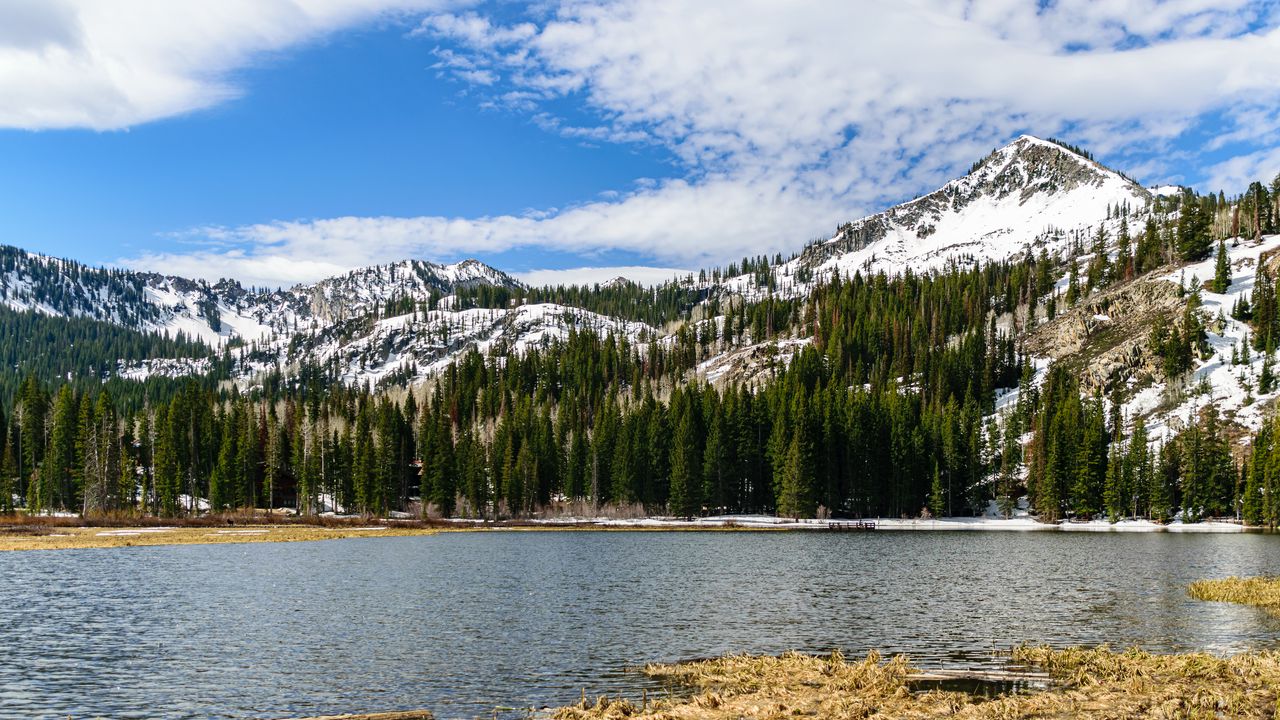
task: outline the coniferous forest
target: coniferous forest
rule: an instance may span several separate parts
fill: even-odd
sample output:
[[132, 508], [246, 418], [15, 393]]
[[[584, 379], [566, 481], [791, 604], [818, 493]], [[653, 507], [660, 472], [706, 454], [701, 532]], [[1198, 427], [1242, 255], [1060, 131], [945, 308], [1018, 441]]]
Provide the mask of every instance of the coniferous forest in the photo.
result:
[[[1041, 519], [1142, 517], [1162, 521], [1243, 514], [1247, 521], [1275, 525], [1280, 518], [1280, 452], [1272, 422], [1258, 433], [1249, 458], [1234, 456], [1223, 424], [1212, 409], [1162, 443], [1150, 444], [1143, 420], [1121, 417], [1119, 399], [1083, 391], [1074, 374], [1055, 366], [1041, 383], [1017, 340], [1017, 318], [1063, 312], [1089, 293], [1212, 251], [1218, 200], [1189, 195], [1166, 202], [1195, 210], [1168, 214], [1131, 237], [1124, 221], [1113, 260], [1104, 233], [1080, 240], [1068, 259], [1045, 254], [927, 273], [834, 275], [818, 282], [806, 298], [726, 301], [702, 320], [688, 320], [668, 343], [652, 343], [643, 352], [619, 337], [574, 329], [566, 339], [500, 358], [470, 351], [417, 391], [379, 391], [342, 385], [318, 368], [273, 377], [246, 393], [219, 379], [231, 360], [215, 358], [210, 379], [123, 381], [95, 371], [110, 358], [211, 357], [201, 344], [122, 329], [106, 323], [4, 311], [6, 346], [0, 504], [43, 511], [151, 513], [162, 516], [257, 507], [287, 507], [303, 514], [327, 512], [492, 518], [526, 517], [567, 502], [677, 516], [765, 512], [797, 517], [890, 517], [1014, 511], [1023, 495]], [[677, 320], [696, 300], [671, 284], [654, 295], [632, 284], [546, 290], [514, 296], [506, 289], [467, 290], [457, 302], [482, 306], [551, 299], [651, 321]], [[1151, 344], [1171, 376], [1187, 370], [1204, 342], [1194, 288], [1181, 321], [1152, 328]], [[753, 345], [767, 353], [768, 376], [717, 385], [690, 380], [694, 368], [714, 353]], [[1279, 319], [1271, 275], [1260, 266], [1253, 302], [1232, 314], [1254, 324], [1253, 349], [1268, 351]], [[22, 362], [36, 340], [75, 349]], [[769, 260], [761, 257], [713, 274], [759, 269], [768, 278]], [[779, 337], [811, 338], [790, 352], [766, 342]], [[1070, 277], [1065, 294], [1053, 287], [1064, 272]], [[1010, 410], [996, 418], [996, 402], [1003, 396]], [[1074, 258], [1078, 252], [1092, 258], [1083, 269]]]

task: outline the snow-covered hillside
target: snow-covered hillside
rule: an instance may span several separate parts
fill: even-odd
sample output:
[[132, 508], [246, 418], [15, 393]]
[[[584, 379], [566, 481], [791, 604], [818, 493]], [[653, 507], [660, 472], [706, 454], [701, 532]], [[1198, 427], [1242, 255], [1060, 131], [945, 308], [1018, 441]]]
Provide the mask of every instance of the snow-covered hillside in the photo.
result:
[[970, 173], [929, 194], [845, 226], [833, 239], [807, 248], [795, 262], [795, 268], [810, 268], [820, 275], [838, 269], [845, 274], [869, 268], [898, 273], [908, 268], [918, 271], [942, 267], [952, 260], [1000, 260], [1043, 248], [1051, 253], [1063, 248], [1073, 232], [1087, 233], [1117, 210], [1141, 211], [1151, 202], [1151, 194], [1135, 182], [1058, 144], [1024, 135], [980, 161]]
[[[1243, 428], [1256, 431], [1262, 423], [1264, 410], [1280, 396], [1280, 390], [1259, 393], [1259, 382], [1265, 355], [1249, 347], [1250, 332], [1247, 324], [1231, 317], [1233, 307], [1243, 298], [1247, 300], [1253, 293], [1257, 266], [1260, 259], [1280, 249], [1280, 236], [1268, 236], [1257, 242], [1240, 241], [1227, 246], [1231, 267], [1231, 284], [1224, 293], [1213, 293], [1206, 287], [1200, 289], [1201, 305], [1200, 312], [1205, 323], [1207, 339], [1212, 354], [1206, 359], [1198, 361], [1189, 378], [1174, 386], [1167, 382], [1160, 382], [1140, 390], [1124, 409], [1127, 416], [1155, 416], [1149, 424], [1152, 440], [1160, 440], [1171, 431], [1188, 425], [1199, 411], [1212, 403], [1221, 415]], [[1211, 258], [1162, 277], [1165, 282], [1189, 287], [1214, 277], [1215, 260]]]
[[257, 361], [245, 369], [260, 372], [274, 365], [285, 366], [303, 361], [323, 365], [336, 361], [341, 381], [362, 386], [377, 385], [388, 379], [413, 380], [431, 376], [447, 368], [459, 355], [471, 349], [500, 356], [510, 352], [519, 353], [567, 338], [572, 330], [589, 330], [604, 336], [624, 337], [639, 348], [659, 334], [657, 330], [645, 324], [612, 318], [577, 308], [541, 302], [505, 309], [437, 310], [386, 317], [369, 323], [362, 332], [354, 332], [343, 323], [327, 326], [316, 332], [302, 332], [289, 346], [273, 344], [265, 357], [259, 352]]
[[[465, 351], [520, 352], [582, 327], [625, 336], [635, 343], [672, 342], [676, 326], [659, 328], [552, 303], [511, 306], [495, 291], [483, 309], [458, 294], [483, 285], [519, 294], [525, 288], [509, 275], [472, 259], [448, 266], [415, 259], [358, 269], [336, 277], [284, 290], [253, 290], [229, 280], [214, 283], [149, 273], [96, 269], [11, 248], [0, 248], [0, 301], [12, 308], [56, 315], [87, 317], [142, 330], [183, 335], [230, 353], [242, 384], [252, 384], [263, 372], [319, 365], [348, 383], [413, 381], [437, 372]], [[1023, 136], [976, 163], [969, 173], [920, 198], [843, 226], [831, 239], [806, 247], [790, 260], [761, 273], [693, 281], [692, 295], [704, 299], [694, 316], [723, 327], [712, 308], [732, 306], [731, 298], [756, 300], [771, 292], [782, 297], [799, 297], [833, 272], [882, 271], [890, 274], [939, 268], [953, 261], [1000, 260], [1043, 250], [1054, 253], [1085, 244], [1102, 224], [1113, 238], [1122, 215], [1134, 226], [1148, 213], [1154, 196], [1174, 192], [1167, 187], [1150, 190], [1056, 142]], [[698, 374], [713, 381], [748, 379], [782, 363], [807, 339], [797, 337], [766, 343], [747, 341], [699, 364]], [[132, 377], [161, 373], [200, 372], [203, 365], [154, 363], [120, 370]]]

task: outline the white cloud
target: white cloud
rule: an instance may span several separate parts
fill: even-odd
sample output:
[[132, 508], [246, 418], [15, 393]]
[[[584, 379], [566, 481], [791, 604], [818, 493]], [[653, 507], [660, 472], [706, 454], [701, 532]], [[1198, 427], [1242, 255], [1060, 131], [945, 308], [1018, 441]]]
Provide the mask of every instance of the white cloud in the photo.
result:
[[[227, 262], [237, 267], [284, 258], [318, 258], [344, 267], [413, 255], [446, 258], [532, 246], [583, 253], [617, 249], [640, 253], [657, 263], [696, 266], [763, 252], [790, 251], [856, 214], [932, 188], [1022, 130], [1048, 136], [1066, 131], [1099, 152], [1153, 171], [1163, 166], [1151, 158], [1197, 127], [1203, 114], [1247, 107], [1257, 112], [1234, 115], [1241, 139], [1254, 141], [1273, 132], [1280, 82], [1280, 20], [1270, 0], [1059, 0], [1045, 8], [1024, 0], [908, 0], [888, 2], [610, 0], [606, 2], [564, 1], [539, 19], [504, 25], [476, 12], [431, 15], [416, 33], [439, 40], [437, 69], [473, 86], [485, 105], [527, 113], [541, 128], [583, 141], [659, 144], [676, 156], [686, 176], [563, 210], [499, 217], [344, 218], [268, 223], [212, 233], [235, 247]], [[555, 102], [576, 102], [599, 120], [593, 128], [557, 116]], [[1269, 155], [1259, 149], [1222, 166], [1222, 176], [1267, 165]]]
[[341, 274], [365, 262], [353, 264], [309, 259], [298, 256], [266, 252], [246, 253], [237, 249], [225, 250], [198, 250], [187, 252], [148, 252], [129, 258], [120, 259], [114, 264], [123, 267], [160, 273], [179, 277], [204, 279], [213, 282], [225, 278], [236, 279], [245, 285], [270, 288], [287, 287]]
[[399, 13], [445, 9], [459, 3], [442, 0], [215, 0], [6, 0], [0, 4], [0, 120], [1, 128], [40, 129], [79, 127], [101, 130], [117, 129], [213, 106], [239, 94], [228, 73], [252, 61], [257, 55], [309, 41], [342, 28]]
[[154, 253], [117, 261], [122, 266], [211, 279], [234, 277], [251, 284], [286, 285], [322, 278], [358, 266], [416, 257], [444, 259], [501, 252], [519, 247], [546, 247], [589, 255], [606, 248], [660, 257], [687, 267], [704, 266], [724, 259], [793, 249], [798, 229], [805, 228], [800, 237], [807, 240], [834, 229], [839, 213], [834, 207], [780, 189], [776, 181], [745, 182], [724, 178], [693, 183], [677, 180], [638, 190], [617, 201], [596, 201], [557, 212], [470, 218], [420, 217], [344, 217], [318, 220], [278, 222], [235, 228], [202, 228], [193, 234], [211, 241], [215, 246], [192, 252]]
[[1217, 164], [1209, 168], [1207, 186], [1224, 190], [1229, 193], [1236, 194], [1243, 192], [1252, 181], [1260, 181], [1269, 185], [1274, 178], [1280, 177], [1280, 148], [1273, 148], [1235, 157]]
[[677, 277], [684, 277], [697, 272], [682, 269], [644, 266], [599, 266], [564, 269], [534, 270], [516, 273], [516, 277], [527, 284], [536, 287], [566, 285], [589, 285], [606, 282], [620, 277], [641, 285], [655, 286]]

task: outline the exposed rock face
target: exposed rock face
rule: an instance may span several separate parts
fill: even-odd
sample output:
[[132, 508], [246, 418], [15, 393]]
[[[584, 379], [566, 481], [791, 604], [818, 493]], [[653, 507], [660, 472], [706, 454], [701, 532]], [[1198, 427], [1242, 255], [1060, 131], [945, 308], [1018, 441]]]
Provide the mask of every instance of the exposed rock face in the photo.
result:
[[1185, 302], [1176, 284], [1162, 279], [1146, 278], [1082, 298], [1076, 307], [1059, 315], [1051, 322], [1039, 326], [1027, 336], [1026, 347], [1031, 354], [1067, 363], [1077, 371], [1084, 386], [1090, 390], [1109, 387], [1114, 382], [1160, 376], [1160, 361], [1148, 348], [1149, 331], [1159, 316], [1170, 322], [1182, 312]]
[[407, 261], [363, 268], [313, 284], [297, 286], [289, 292], [304, 299], [310, 314], [322, 322], [338, 322], [362, 316], [386, 301], [406, 297], [423, 300], [433, 292], [447, 296], [459, 289], [484, 285], [517, 288], [521, 285], [507, 274], [474, 260], [468, 260], [452, 265], [444, 265], [418, 260]]

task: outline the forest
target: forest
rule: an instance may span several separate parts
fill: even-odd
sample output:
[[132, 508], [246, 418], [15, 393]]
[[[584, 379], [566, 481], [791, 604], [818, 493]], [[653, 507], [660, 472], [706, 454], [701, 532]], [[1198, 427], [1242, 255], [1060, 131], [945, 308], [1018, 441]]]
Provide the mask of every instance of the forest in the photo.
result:
[[[797, 517], [892, 517], [1014, 511], [1023, 495], [1039, 518], [1202, 518], [1240, 515], [1270, 525], [1280, 521], [1280, 448], [1271, 422], [1257, 434], [1250, 454], [1233, 453], [1227, 426], [1212, 408], [1154, 445], [1142, 420], [1120, 416], [1120, 391], [1083, 393], [1076, 377], [1055, 366], [1040, 383], [1019, 344], [1018, 323], [1063, 312], [1091, 292], [1177, 263], [1223, 253], [1223, 238], [1275, 230], [1274, 192], [1257, 182], [1239, 199], [1193, 194], [1161, 198], [1141, 229], [1130, 234], [1131, 208], [1115, 207], [1119, 236], [1074, 237], [1066, 258], [1040, 253], [988, 264], [954, 262], [942, 271], [819, 277], [807, 297], [756, 299], [694, 296], [678, 282], [650, 290], [631, 284], [529, 291], [480, 287], [462, 292], [456, 301], [473, 307], [549, 299], [655, 323], [687, 319], [669, 342], [641, 344], [587, 330], [571, 330], [566, 339], [500, 358], [469, 351], [416, 391], [347, 387], [327, 368], [304, 366], [288, 377], [275, 373], [244, 393], [225, 380], [232, 356], [219, 359], [198, 343], [120, 329], [107, 323], [4, 311], [6, 371], [1, 418], [0, 506], [46, 511], [176, 514], [271, 506], [298, 511], [490, 518], [528, 517], [570, 504], [647, 514], [771, 513]], [[1150, 343], [1170, 378], [1186, 372], [1204, 352], [1204, 325], [1193, 286], [1180, 320], [1153, 328]], [[144, 359], [150, 357], [209, 358], [214, 370], [197, 380], [103, 381], [105, 358]], [[1260, 264], [1253, 296], [1232, 313], [1253, 326], [1252, 352], [1274, 353], [1279, 318], [1274, 278]], [[764, 354], [764, 374], [717, 385], [697, 380], [693, 368], [711, 356], [745, 346]], [[710, 272], [716, 279], [747, 272], [771, 279], [771, 259], [760, 257]], [[42, 355], [30, 352], [37, 340], [71, 351]], [[1220, 265], [1211, 287], [1231, 282]], [[807, 338], [784, 349], [772, 339]], [[125, 282], [108, 272], [100, 282]], [[1053, 289], [1065, 273], [1066, 291]]]

